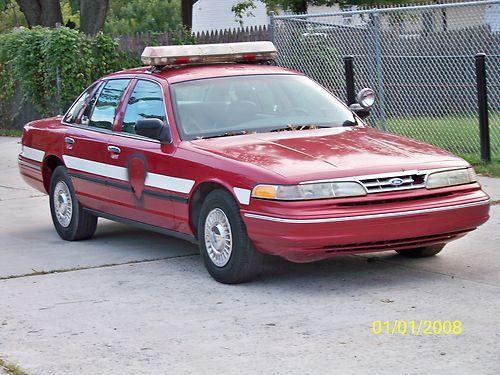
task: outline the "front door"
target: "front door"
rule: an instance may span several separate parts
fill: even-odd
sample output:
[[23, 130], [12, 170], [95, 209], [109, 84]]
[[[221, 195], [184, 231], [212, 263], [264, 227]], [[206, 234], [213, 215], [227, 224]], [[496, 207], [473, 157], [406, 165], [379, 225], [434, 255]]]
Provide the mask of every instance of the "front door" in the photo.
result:
[[125, 170], [127, 175], [127, 181], [115, 181], [109, 185], [113, 202], [113, 214], [122, 217], [143, 223], [163, 228], [175, 230], [174, 203], [187, 204], [186, 192], [190, 191], [195, 181], [179, 179], [172, 176], [174, 169], [174, 160], [172, 156], [175, 149], [172, 144], [163, 144], [156, 140], [137, 135], [135, 131], [135, 123], [141, 119], [157, 118], [161, 120], [168, 126], [164, 96], [162, 86], [157, 82], [139, 79], [131, 92], [123, 110], [123, 119], [118, 124], [113, 135], [109, 140], [108, 162], [111, 166]]

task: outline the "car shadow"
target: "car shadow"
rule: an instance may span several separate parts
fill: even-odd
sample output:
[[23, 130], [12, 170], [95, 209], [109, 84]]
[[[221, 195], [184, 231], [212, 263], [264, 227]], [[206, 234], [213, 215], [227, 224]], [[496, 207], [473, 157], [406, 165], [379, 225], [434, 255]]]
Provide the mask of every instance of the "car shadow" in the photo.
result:
[[[430, 272], [418, 268], [418, 264], [422, 264], [422, 259], [418, 260], [404, 258], [391, 251], [383, 253], [378, 253], [354, 255], [339, 255], [323, 261], [302, 264], [292, 263], [277, 257], [270, 257], [266, 259], [262, 272], [258, 278], [248, 285], [282, 288], [288, 288], [291, 284], [300, 290], [302, 288], [309, 293], [320, 293], [325, 290], [343, 290], [353, 292], [357, 290], [368, 289], [389, 289], [395, 287], [406, 287], [410, 290], [414, 286], [435, 282], [437, 278], [449, 276]], [[427, 258], [424, 262], [431, 262], [438, 259]]]
[[[412, 259], [406, 259], [392, 252], [358, 255], [339, 255], [324, 261], [298, 264], [289, 262], [279, 257], [266, 256], [261, 274], [254, 281], [237, 286], [247, 288], [260, 288], [265, 287], [288, 288], [292, 285], [299, 290], [303, 288], [310, 292], [327, 289], [334, 290], [346, 287], [351, 290], [359, 288], [375, 288], [386, 287], [393, 284], [410, 286], [440, 275], [431, 275], [427, 272], [408, 266], [417, 263]], [[172, 258], [186, 257], [182, 263], [189, 267], [202, 278], [212, 280], [214, 287], [220, 284], [210, 278], [204, 267], [197, 245], [191, 243], [187, 241], [127, 225], [106, 220], [100, 220], [96, 233], [91, 240], [77, 242], [85, 247], [96, 247], [104, 253], [119, 253], [132, 261], [145, 261], [161, 259], [167, 261]], [[77, 243], [68, 243], [60, 240], [54, 232], [54, 237], [62, 243], [72, 245]]]

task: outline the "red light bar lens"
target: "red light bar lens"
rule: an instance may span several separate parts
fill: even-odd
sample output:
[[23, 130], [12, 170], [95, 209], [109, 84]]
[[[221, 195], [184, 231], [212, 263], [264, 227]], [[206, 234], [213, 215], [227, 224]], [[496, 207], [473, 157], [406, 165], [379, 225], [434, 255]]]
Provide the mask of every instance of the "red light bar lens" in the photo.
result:
[[188, 64], [190, 62], [190, 58], [186, 56], [184, 57], [177, 57], [175, 60], [175, 64], [179, 65], [184, 64]]
[[251, 61], [256, 59], [257, 55], [256, 53], [247, 53], [243, 54], [243, 60], [247, 61]]

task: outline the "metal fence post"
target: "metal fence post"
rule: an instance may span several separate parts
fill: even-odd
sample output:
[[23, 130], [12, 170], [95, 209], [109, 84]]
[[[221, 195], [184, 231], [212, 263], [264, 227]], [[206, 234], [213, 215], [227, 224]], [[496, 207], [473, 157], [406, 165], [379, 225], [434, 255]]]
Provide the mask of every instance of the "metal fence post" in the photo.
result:
[[377, 74], [377, 94], [379, 98], [380, 108], [380, 121], [381, 129], [384, 130], [386, 129], [385, 122], [385, 101], [383, 80], [382, 69], [382, 54], [381, 47], [380, 24], [379, 15], [378, 10], [375, 10], [373, 14], [374, 31], [375, 43], [375, 54]]
[[270, 26], [269, 24], [270, 30], [271, 42], [276, 45], [276, 39], [275, 20], [275, 12], [271, 11], [273, 12], [270, 12]]
[[345, 76], [346, 82], [346, 96], [348, 105], [354, 104], [356, 102], [355, 95], [355, 89], [354, 72], [353, 61], [354, 57], [352, 56], [345, 56], [344, 59]]
[[479, 117], [480, 143], [480, 152], [482, 160], [488, 162], [491, 160], [489, 125], [488, 113], [487, 92], [486, 67], [486, 55], [483, 53], [479, 53], [475, 55], [476, 80], [477, 84], [478, 109]]
[[61, 101], [61, 81], [59, 71], [59, 66], [56, 66], [56, 80], [57, 100], [57, 115], [62, 114]]

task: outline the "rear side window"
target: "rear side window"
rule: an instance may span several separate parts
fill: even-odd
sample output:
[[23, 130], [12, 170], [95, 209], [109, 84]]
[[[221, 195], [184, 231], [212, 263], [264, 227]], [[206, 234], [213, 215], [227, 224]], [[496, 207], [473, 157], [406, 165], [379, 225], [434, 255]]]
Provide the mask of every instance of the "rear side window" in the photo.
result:
[[89, 126], [111, 130], [113, 126], [117, 108], [124, 92], [130, 81], [129, 79], [117, 79], [115, 80], [110, 80], [106, 83], [99, 96], [96, 102], [90, 117]]
[[126, 108], [121, 131], [127, 133], [136, 134], [135, 129], [135, 125], [138, 120], [156, 118], [165, 122], [166, 118], [165, 108], [162, 89], [159, 85], [150, 81], [139, 80], [136, 85], [130, 97]]

